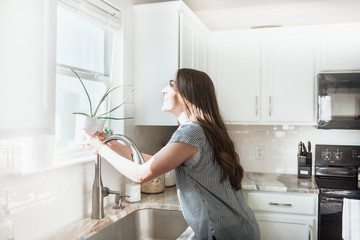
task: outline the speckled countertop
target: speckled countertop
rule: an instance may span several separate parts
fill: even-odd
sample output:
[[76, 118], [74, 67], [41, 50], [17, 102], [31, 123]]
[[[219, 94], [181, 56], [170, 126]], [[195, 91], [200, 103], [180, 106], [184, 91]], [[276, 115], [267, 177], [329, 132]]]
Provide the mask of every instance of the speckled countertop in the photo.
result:
[[269, 191], [280, 192], [288, 192], [309, 193], [313, 193], [318, 194], [319, 190], [314, 177], [308, 178], [298, 178], [297, 175], [289, 174], [260, 173], [255, 173], [250, 172], [246, 173], [242, 182], [242, 189], [247, 190]]
[[[124, 203], [125, 208], [120, 210], [116, 210], [109, 206], [105, 208], [105, 218], [101, 220], [96, 220], [89, 217], [78, 221], [63, 228], [58, 231], [43, 238], [43, 240], [54, 239], [58, 240], [81, 239], [85, 239], [126, 215], [139, 209], [144, 209], [149, 208], [160, 209], [181, 210], [177, 196], [176, 187], [167, 187], [163, 193], [155, 194], [142, 194], [142, 198], [141, 202], [135, 203]], [[245, 190], [264, 191], [285, 192], [312, 193], [318, 194], [319, 192], [316, 182], [314, 178], [298, 178], [297, 175], [285, 174], [261, 173], [251, 173], [249, 172], [245, 174], [242, 184], [242, 188]], [[189, 227], [179, 239], [191, 239], [192, 232]]]

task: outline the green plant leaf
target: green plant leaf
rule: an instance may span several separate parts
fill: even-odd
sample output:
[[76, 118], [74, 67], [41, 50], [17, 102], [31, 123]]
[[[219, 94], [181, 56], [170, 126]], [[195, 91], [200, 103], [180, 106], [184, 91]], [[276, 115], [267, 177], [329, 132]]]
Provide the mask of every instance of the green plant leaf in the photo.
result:
[[136, 117], [126, 117], [122, 118], [110, 117], [97, 117], [95, 118], [102, 119], [117, 120], [124, 120], [129, 119], [133, 119]]
[[122, 86], [118, 86], [111, 89], [109, 87], [107, 90], [99, 102], [99, 103], [94, 113], [94, 115], [95, 117], [100, 106], [105, 100], [108, 95], [114, 90], [121, 87]]
[[104, 130], [105, 133], [109, 135], [113, 135], [114, 133], [114, 132], [111, 128], [105, 127]]
[[77, 77], [80, 81], [85, 92], [87, 96], [89, 102], [90, 112], [90, 116], [93, 117], [92, 110], [92, 105], [90, 97], [88, 92], [83, 82], [80, 77], [75, 71], [72, 67], [71, 70]]
[[89, 117], [92, 117], [88, 115], [88, 114], [80, 112], [73, 112], [73, 114], [77, 114], [82, 115]]
[[122, 103], [116, 107], [115, 107], [107, 112], [99, 115], [98, 115], [97, 119], [98, 118], [105, 115], [110, 113], [114, 111], [119, 108], [127, 102], [130, 96], [134, 91], [135, 90], [134, 87]]
[[[93, 115], [96, 116], [101, 104], [102, 104], [110, 93], [115, 90], [121, 87], [130, 86], [134, 86], [134, 84], [128, 84], [120, 85], [111, 89], [110, 90], [111, 86], [111, 82], [109, 85], [109, 86], [99, 102]], [[101, 114], [100, 116], [103, 115], [105, 114]]]
[[100, 100], [98, 104], [94, 113], [94, 115], [95, 117], [99, 108], [102, 103], [106, 98], [112, 90], [110, 90], [111, 86], [111, 83], [110, 83], [104, 94]]

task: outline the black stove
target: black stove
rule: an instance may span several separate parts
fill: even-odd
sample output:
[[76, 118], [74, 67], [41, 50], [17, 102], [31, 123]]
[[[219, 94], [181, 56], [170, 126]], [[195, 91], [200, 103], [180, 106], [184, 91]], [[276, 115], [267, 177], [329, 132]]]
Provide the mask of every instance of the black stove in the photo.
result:
[[360, 146], [327, 145], [315, 145], [315, 179], [320, 190], [319, 201], [319, 213], [318, 217], [319, 221], [319, 234], [318, 238], [321, 240], [337, 240], [342, 239], [342, 206], [344, 198], [356, 199], [360, 199], [360, 193], [358, 177], [360, 164]]

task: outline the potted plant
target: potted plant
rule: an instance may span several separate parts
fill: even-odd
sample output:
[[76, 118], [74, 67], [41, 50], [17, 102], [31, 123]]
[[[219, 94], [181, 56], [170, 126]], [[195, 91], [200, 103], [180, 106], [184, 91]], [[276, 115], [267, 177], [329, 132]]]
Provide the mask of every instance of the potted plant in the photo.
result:
[[[110, 117], [109, 114], [119, 108], [126, 103], [129, 97], [134, 91], [134, 89], [132, 89], [128, 96], [127, 96], [123, 102], [108, 111], [101, 113], [99, 111], [101, 104], [103, 104], [112, 91], [113, 91], [123, 86], [118, 86], [112, 88], [110, 83], [105, 92], [101, 98], [95, 109], [93, 109], [93, 105], [90, 96], [84, 83], [78, 73], [71, 67], [71, 71], [76, 75], [80, 82], [85, 92], [88, 99], [89, 105], [89, 113], [83, 112], [72, 112], [76, 115], [75, 138], [75, 142], [82, 142], [84, 135], [84, 130], [91, 135], [98, 131], [102, 131], [104, 127], [106, 120], [120, 120], [131, 119], [135, 117]], [[130, 85], [123, 85], [128, 86]]]

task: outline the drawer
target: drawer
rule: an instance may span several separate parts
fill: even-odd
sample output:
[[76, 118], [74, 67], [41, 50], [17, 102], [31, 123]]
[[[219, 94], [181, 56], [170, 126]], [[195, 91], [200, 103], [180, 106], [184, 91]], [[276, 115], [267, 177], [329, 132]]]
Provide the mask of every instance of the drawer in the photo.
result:
[[286, 213], [317, 216], [317, 195], [313, 194], [281, 193], [257, 192], [248, 192], [247, 197], [247, 201], [250, 208], [254, 211], [272, 212], [281, 213]]

